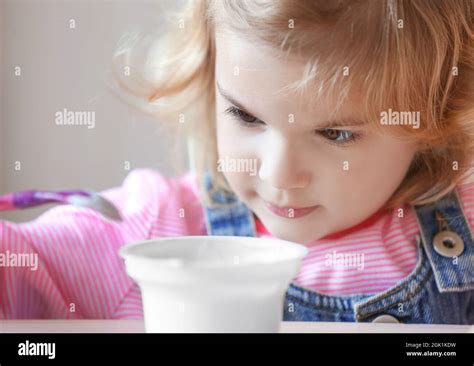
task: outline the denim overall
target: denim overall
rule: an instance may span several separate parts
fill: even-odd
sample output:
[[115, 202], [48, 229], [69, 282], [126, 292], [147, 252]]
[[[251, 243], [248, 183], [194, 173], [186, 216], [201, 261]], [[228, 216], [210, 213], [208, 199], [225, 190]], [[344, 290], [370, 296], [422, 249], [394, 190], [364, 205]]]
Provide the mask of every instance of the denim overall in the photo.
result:
[[[456, 192], [452, 192], [433, 204], [412, 207], [418, 220], [420, 231], [415, 237], [417, 249], [417, 263], [414, 269], [407, 277], [383, 292], [367, 295], [329, 296], [299, 286], [294, 283], [290, 284], [285, 295], [283, 320], [288, 321], [388, 322], [399, 323], [474, 324], [474, 244], [472, 234], [465, 217]], [[205, 173], [204, 183], [213, 203], [221, 204], [226, 206], [205, 205], [207, 235], [257, 236], [252, 211], [232, 193], [214, 189], [209, 173]]]

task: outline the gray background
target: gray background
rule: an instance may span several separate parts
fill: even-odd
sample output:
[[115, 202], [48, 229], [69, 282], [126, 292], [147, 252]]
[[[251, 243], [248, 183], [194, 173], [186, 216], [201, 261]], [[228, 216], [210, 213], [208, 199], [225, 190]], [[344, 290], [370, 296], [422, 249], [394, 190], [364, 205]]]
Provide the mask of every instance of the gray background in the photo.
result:
[[[180, 174], [187, 170], [187, 160], [183, 135], [160, 127], [166, 122], [168, 127], [174, 122], [158, 120], [123, 102], [107, 86], [113, 56], [122, 34], [136, 30], [143, 31], [154, 30], [160, 23], [170, 7], [180, 5], [175, 1], [156, 0], [150, 1], [26, 1], [0, 0], [0, 141], [1, 145], [0, 168], [1, 173], [0, 190], [2, 194], [13, 191], [32, 189], [90, 188], [98, 191], [120, 185], [129, 172], [125, 168], [125, 162], [130, 161], [130, 171], [138, 167], [151, 167], [169, 176]], [[58, 126], [55, 122], [55, 113], [65, 108], [72, 111], [95, 111], [96, 127], [90, 130], [85, 126]], [[39, 208], [9, 212], [0, 212], [0, 218], [15, 221], [26, 221], [32, 219], [51, 205]], [[21, 66], [21, 76], [15, 76], [15, 66]], [[21, 170], [15, 170], [15, 161], [21, 162]], [[75, 29], [70, 28], [70, 19], [75, 21]]]

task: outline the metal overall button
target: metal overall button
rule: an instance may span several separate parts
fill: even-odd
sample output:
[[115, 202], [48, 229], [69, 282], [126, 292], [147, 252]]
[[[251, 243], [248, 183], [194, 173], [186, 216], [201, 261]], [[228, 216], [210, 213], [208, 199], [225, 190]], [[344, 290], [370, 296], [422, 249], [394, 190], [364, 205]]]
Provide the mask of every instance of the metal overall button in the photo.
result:
[[372, 323], [400, 323], [400, 321], [392, 315], [385, 314], [377, 317], [373, 320], [372, 319]]
[[456, 233], [451, 230], [448, 225], [446, 220], [442, 214], [438, 211], [436, 211], [435, 214], [439, 224], [440, 231], [434, 236], [433, 241], [433, 245], [436, 252], [442, 256], [447, 257], [455, 257], [460, 255], [464, 250], [464, 243], [462, 238]]
[[435, 235], [433, 242], [434, 248], [437, 253], [445, 257], [455, 257], [460, 255], [464, 250], [464, 243], [462, 239], [455, 233], [451, 231], [442, 231]]

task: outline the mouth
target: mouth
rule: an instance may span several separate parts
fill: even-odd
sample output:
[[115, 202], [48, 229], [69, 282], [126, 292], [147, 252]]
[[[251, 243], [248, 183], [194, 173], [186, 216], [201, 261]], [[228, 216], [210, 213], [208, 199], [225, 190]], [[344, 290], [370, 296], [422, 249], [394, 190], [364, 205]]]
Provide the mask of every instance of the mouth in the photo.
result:
[[279, 216], [292, 219], [302, 217], [307, 215], [315, 210], [319, 205], [297, 208], [299, 207], [282, 207], [271, 203], [265, 200], [263, 200], [267, 208], [273, 213]]

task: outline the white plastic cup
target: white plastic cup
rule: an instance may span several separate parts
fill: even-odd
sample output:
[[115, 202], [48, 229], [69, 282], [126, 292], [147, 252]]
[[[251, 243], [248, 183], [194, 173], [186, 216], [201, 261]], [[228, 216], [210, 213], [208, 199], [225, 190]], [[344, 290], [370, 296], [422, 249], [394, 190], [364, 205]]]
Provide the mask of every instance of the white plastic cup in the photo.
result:
[[283, 313], [284, 296], [289, 285], [300, 269], [301, 259], [309, 252], [303, 245], [277, 239], [230, 236], [181, 236], [177, 237], [154, 239], [127, 245], [121, 248], [120, 254], [125, 260], [126, 271], [137, 283], [141, 289], [146, 332], [262, 332], [278, 332]]

